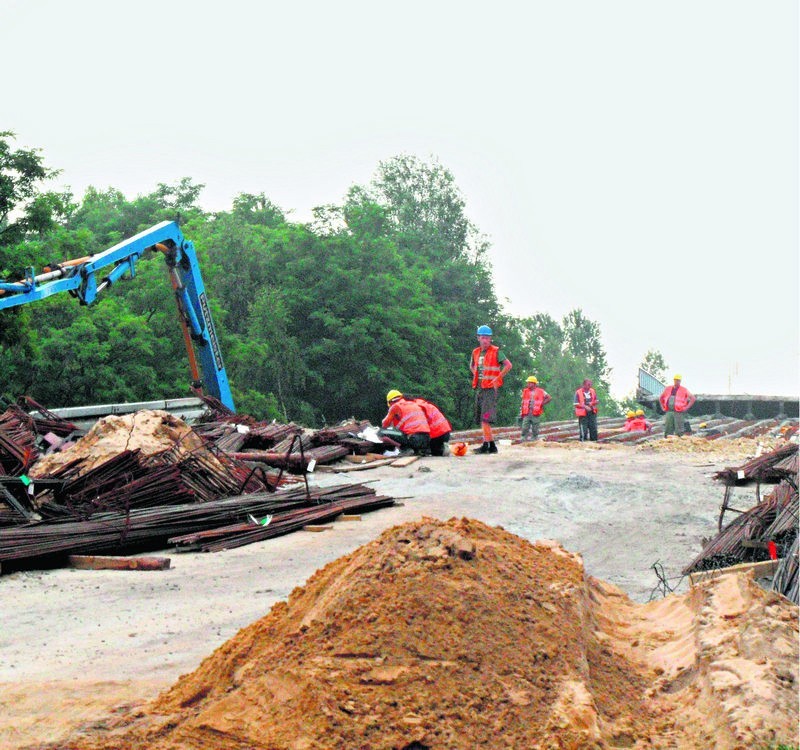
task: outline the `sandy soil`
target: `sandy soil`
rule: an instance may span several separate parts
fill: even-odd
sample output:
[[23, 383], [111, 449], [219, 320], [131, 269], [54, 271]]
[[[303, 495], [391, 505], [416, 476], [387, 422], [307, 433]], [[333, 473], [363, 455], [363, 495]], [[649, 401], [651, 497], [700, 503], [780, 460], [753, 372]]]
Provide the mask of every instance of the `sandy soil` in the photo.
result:
[[388, 467], [345, 475], [317, 475], [318, 484], [377, 480], [381, 491], [402, 499], [403, 506], [363, 516], [361, 522], [341, 522], [322, 534], [302, 533], [215, 555], [172, 554], [173, 568], [163, 572], [135, 572], [60, 570], [12, 573], [0, 579], [0, 718], [0, 748], [17, 748], [60, 739], [73, 729], [107, 717], [108, 712], [148, 699], [189, 671], [243, 627], [254, 622], [322, 566], [378, 536], [386, 528], [426, 516], [443, 519], [461, 515], [503, 527], [527, 539], [552, 538], [583, 557], [588, 574], [616, 585], [638, 602], [646, 601], [658, 582], [650, 566], [659, 559], [672, 577], [698, 552], [701, 537], [713, 534], [723, 489], [709, 478], [716, 470], [742, 461], [744, 455], [636, 451], [624, 446], [504, 446], [499, 455], [423, 460], [403, 469]]

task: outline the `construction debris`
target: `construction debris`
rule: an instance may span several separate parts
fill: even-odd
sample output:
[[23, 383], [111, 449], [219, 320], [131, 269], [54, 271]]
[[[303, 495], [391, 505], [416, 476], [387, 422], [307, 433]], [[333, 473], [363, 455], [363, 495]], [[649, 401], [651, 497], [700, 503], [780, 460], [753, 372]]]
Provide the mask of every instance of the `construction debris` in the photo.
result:
[[[726, 484], [719, 522], [720, 532], [705, 544], [701, 552], [684, 570], [684, 574], [770, 560], [780, 560], [772, 587], [798, 604], [797, 575], [797, 549], [799, 500], [798, 496], [797, 445], [789, 444], [756, 457], [742, 465], [717, 472], [713, 477]], [[745, 511], [730, 507], [733, 487], [739, 486], [756, 484], [757, 504]], [[777, 483], [772, 491], [761, 500], [761, 483]], [[725, 512], [737, 513], [736, 517], [723, 527]]]

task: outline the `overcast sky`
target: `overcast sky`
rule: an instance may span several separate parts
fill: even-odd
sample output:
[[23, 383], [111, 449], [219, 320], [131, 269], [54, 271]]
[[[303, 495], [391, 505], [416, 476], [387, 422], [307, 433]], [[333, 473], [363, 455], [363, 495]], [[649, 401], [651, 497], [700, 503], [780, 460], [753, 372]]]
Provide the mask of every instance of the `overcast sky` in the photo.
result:
[[798, 287], [798, 0], [544, 1], [478, 3], [465, 1], [204, 2], [0, 0], [0, 58], [3, 68], [0, 129], [17, 132], [16, 147], [41, 147], [47, 165], [64, 170], [61, 182], [80, 196], [87, 186], [116, 187], [131, 197], [187, 176], [207, 185], [201, 201], [208, 210], [226, 210], [238, 192], [263, 192], [297, 220], [307, 220], [313, 206], [340, 202], [349, 186], [369, 181], [379, 161], [404, 153], [437, 159], [453, 172], [472, 220], [489, 238], [497, 292], [513, 315], [546, 312], [558, 318], [577, 306], [600, 324], [617, 397], [634, 390], [638, 363], [648, 349], [658, 349], [694, 392], [796, 395], [800, 360]]

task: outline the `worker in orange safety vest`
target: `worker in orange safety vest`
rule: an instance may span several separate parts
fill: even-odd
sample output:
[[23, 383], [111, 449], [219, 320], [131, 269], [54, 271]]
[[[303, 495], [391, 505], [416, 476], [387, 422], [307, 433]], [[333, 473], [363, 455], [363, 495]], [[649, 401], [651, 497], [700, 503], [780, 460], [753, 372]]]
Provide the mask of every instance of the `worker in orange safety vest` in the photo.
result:
[[640, 409], [635, 412], [628, 412], [633, 415], [631, 419], [627, 420], [625, 426], [625, 431], [639, 431], [650, 432], [652, 428], [652, 424], [646, 419], [643, 410]]
[[443, 456], [446, 452], [446, 446], [448, 446], [452, 429], [452, 426], [443, 413], [434, 403], [422, 398], [414, 398], [413, 402], [420, 406], [424, 413], [430, 430], [430, 452], [432, 456]]
[[430, 451], [430, 430], [425, 414], [420, 406], [412, 401], [404, 398], [403, 393], [393, 388], [387, 394], [386, 398], [389, 409], [381, 424], [382, 428], [379, 433], [395, 440], [404, 448], [410, 448], [416, 455], [427, 455]]
[[527, 384], [522, 392], [522, 399], [520, 412], [521, 422], [521, 440], [537, 440], [543, 407], [553, 399], [543, 388], [538, 385], [538, 379], [534, 376], [529, 376], [526, 380]]
[[686, 424], [685, 415], [695, 403], [696, 399], [694, 395], [681, 385], [682, 377], [679, 373], [673, 376], [673, 385], [665, 388], [659, 399], [661, 407], [666, 415], [664, 437], [672, 434], [683, 435], [686, 430]]
[[597, 415], [598, 401], [596, 393], [591, 380], [585, 379], [581, 385], [575, 392], [574, 402], [575, 412], [579, 422], [579, 433], [581, 441], [597, 441], [598, 437], [597, 430]]
[[512, 369], [512, 364], [492, 341], [493, 332], [489, 326], [481, 325], [477, 329], [478, 346], [472, 352], [470, 363], [470, 370], [472, 374], [472, 386], [475, 391], [475, 413], [476, 421], [480, 422], [483, 434], [483, 444], [473, 452], [484, 454], [498, 452], [492, 433], [492, 424], [496, 418], [498, 391], [502, 385], [504, 376]]

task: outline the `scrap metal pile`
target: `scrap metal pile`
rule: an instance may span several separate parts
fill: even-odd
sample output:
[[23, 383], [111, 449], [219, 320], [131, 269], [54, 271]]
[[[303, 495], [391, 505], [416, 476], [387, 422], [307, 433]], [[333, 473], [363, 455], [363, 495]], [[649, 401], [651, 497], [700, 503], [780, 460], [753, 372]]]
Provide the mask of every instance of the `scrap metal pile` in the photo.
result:
[[211, 409], [205, 421], [194, 429], [167, 412], [143, 410], [130, 415], [104, 417], [86, 435], [36, 404], [27, 404], [37, 409], [33, 417], [18, 405], [11, 405], [0, 416], [0, 563], [80, 553], [130, 553], [175, 544], [180, 549], [214, 551], [258, 541], [333, 519], [340, 514], [372, 510], [394, 504], [391, 498], [377, 495], [374, 489], [352, 484], [321, 490], [309, 486], [302, 478], [285, 476], [284, 468], [304, 473], [311, 460], [321, 464], [376, 445], [353, 436], [369, 424], [354, 422], [309, 434], [297, 426], [260, 423], [251, 418]]
[[[719, 533], [705, 545], [702, 551], [683, 572], [687, 574], [699, 571], [723, 568], [742, 563], [779, 560], [773, 580], [773, 588], [798, 604], [798, 511], [800, 507], [798, 496], [798, 447], [792, 443], [773, 451], [757, 457], [738, 467], [725, 469], [716, 473], [714, 478], [725, 483], [726, 488], [719, 521]], [[730, 506], [736, 487], [754, 486], [756, 490], [756, 505], [747, 510], [738, 510]], [[736, 518], [724, 525], [725, 513], [737, 513]], [[762, 498], [763, 484], [773, 485], [773, 489]]]

